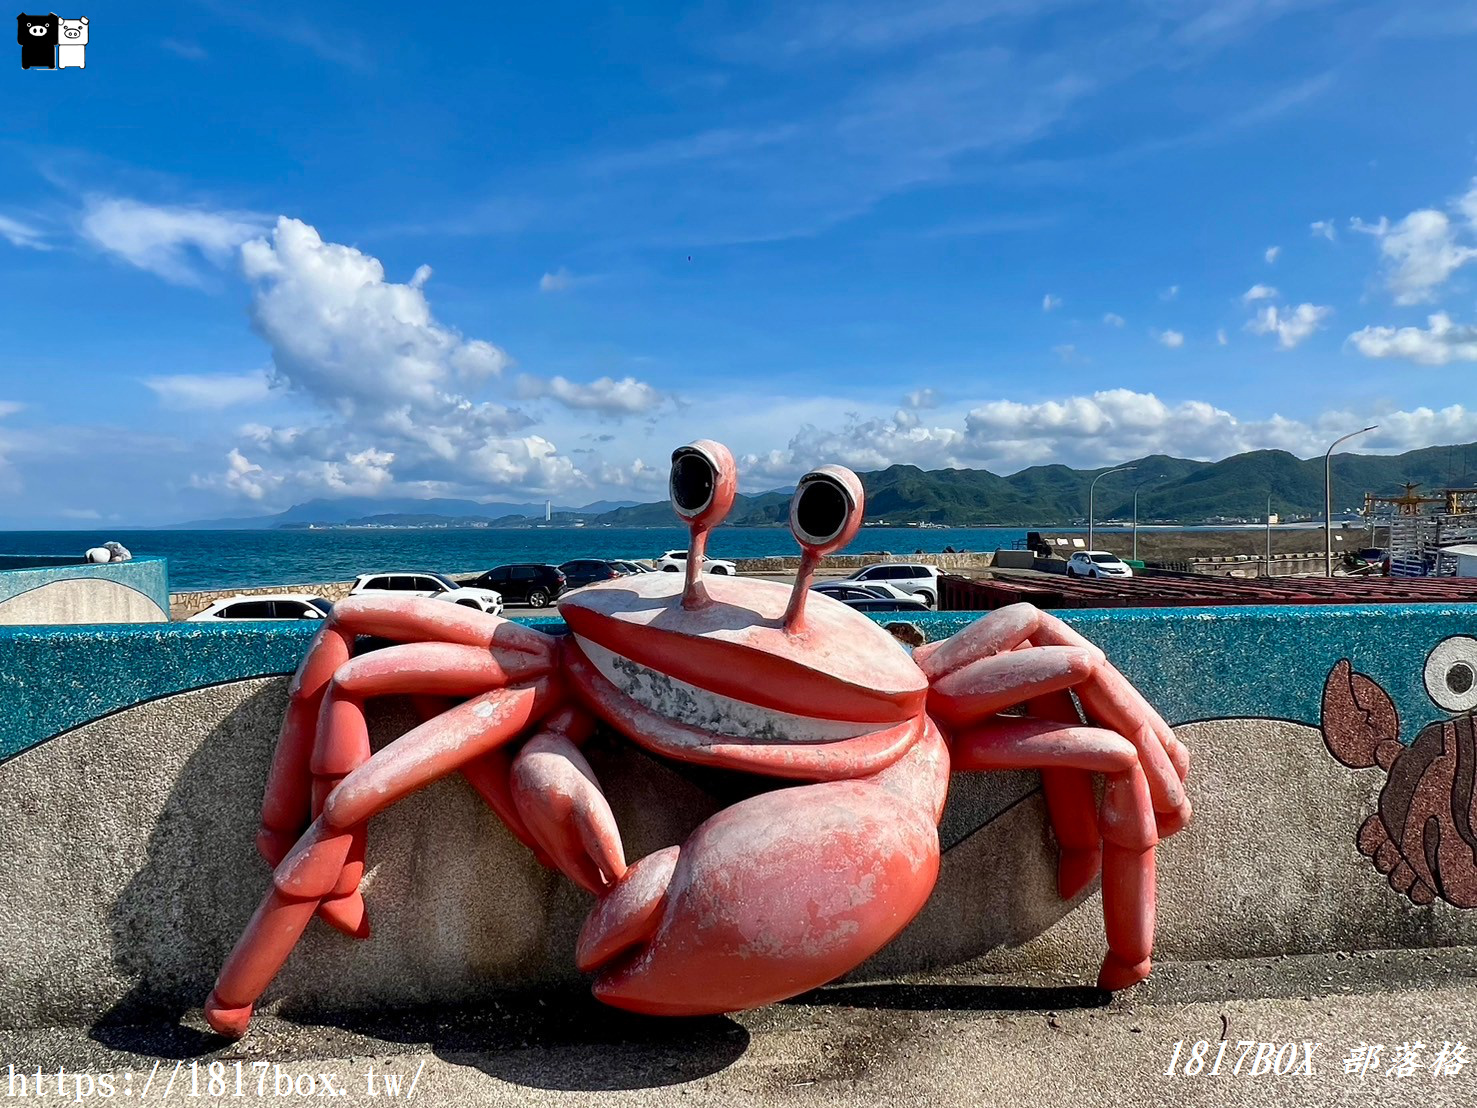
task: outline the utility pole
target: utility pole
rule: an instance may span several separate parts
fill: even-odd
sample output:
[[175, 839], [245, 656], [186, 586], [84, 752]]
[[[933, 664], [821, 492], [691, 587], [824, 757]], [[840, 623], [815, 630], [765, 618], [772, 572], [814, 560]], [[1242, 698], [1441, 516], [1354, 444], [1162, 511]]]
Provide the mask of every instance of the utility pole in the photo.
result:
[[1088, 550], [1095, 549], [1094, 540], [1094, 496], [1096, 483], [1103, 477], [1116, 473], [1135, 470], [1137, 466], [1125, 466], [1105, 471], [1097, 475], [1090, 484], [1089, 497], [1089, 523]]
[[1332, 515], [1331, 488], [1331, 454], [1342, 443], [1361, 434], [1377, 429], [1378, 425], [1372, 425], [1340, 437], [1331, 444], [1325, 456], [1325, 532], [1326, 554], [1325, 577], [1332, 577], [1332, 540], [1331, 519]]

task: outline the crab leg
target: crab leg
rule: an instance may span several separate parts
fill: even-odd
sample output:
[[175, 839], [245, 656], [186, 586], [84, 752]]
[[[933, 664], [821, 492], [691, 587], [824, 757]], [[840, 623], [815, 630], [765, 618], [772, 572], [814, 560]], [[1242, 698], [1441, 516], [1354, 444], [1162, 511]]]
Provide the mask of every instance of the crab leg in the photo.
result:
[[1115, 732], [1078, 724], [1020, 718], [996, 718], [957, 734], [953, 750], [955, 768], [970, 770], [1039, 768], [1064, 769], [1107, 774], [1107, 782], [1100, 819], [1102, 840], [1103, 910], [1109, 950], [1100, 973], [1098, 986], [1111, 990], [1124, 989], [1142, 980], [1150, 972], [1155, 914], [1155, 850], [1158, 840], [1149, 792], [1136, 746]]
[[547, 678], [530, 686], [486, 692], [412, 730], [349, 773], [325, 800], [322, 813], [276, 869], [270, 889], [229, 956], [206, 1003], [205, 1014], [212, 1027], [223, 1034], [239, 1037], [246, 1029], [254, 1003], [276, 975], [324, 898], [335, 892], [352, 848], [355, 829], [385, 807], [522, 734], [533, 721], [548, 712], [556, 689]]
[[[1069, 685], [1090, 718], [1126, 736], [1136, 747], [1149, 786], [1160, 834], [1167, 836], [1187, 824], [1191, 810], [1183, 786], [1188, 770], [1188, 753], [1158, 713], [1106, 659], [1103, 652], [1055, 616], [1023, 603], [996, 610], [943, 642], [915, 650], [914, 659], [935, 683], [942, 715], [983, 714], [1006, 693], [991, 699], [988, 694], [1001, 681], [1018, 694], [1004, 706]], [[1078, 651], [1072, 661], [1058, 654], [1054, 664], [1079, 670], [1083, 667], [1082, 653], [1090, 658], [1084, 680], [1053, 684], [1048, 680], [1052, 662], [1019, 660], [1033, 655], [1035, 650], [1017, 648], [1027, 644], [1038, 649]]]
[[[514, 653], [500, 660], [485, 648], [444, 642], [424, 642], [390, 647], [348, 660], [339, 668], [322, 697], [316, 743], [310, 765], [313, 776], [312, 817], [320, 816], [326, 798], [345, 777], [370, 757], [370, 744], [364, 706], [368, 698], [387, 695], [420, 693], [445, 697], [465, 697], [534, 678], [548, 671], [549, 666], [535, 655]], [[365, 830], [362, 824], [353, 829], [353, 843], [338, 882], [319, 908], [323, 918], [338, 929], [360, 939], [368, 936], [368, 925], [363, 901], [358, 889], [364, 870]]]
[[[350, 659], [356, 635], [373, 635], [411, 643], [459, 644], [491, 651], [505, 659], [523, 655], [554, 665], [555, 641], [541, 633], [472, 609], [421, 598], [360, 596], [339, 602], [313, 641], [289, 688], [289, 703], [268, 778], [262, 809], [262, 824], [257, 841], [259, 851], [271, 866], [279, 863], [314, 816], [310, 770], [322, 701], [335, 674]], [[416, 687], [415, 692], [434, 692]]]
[[[1040, 773], [1048, 812], [1059, 845], [1058, 890], [1062, 899], [1071, 899], [1083, 890], [1100, 872], [1102, 860], [1102, 841], [1095, 816], [1098, 801], [1094, 791], [1092, 774], [1086, 770], [1059, 768], [1041, 768]], [[1069, 692], [1059, 692], [1028, 702], [1027, 708], [1031, 716], [1077, 726], [1082, 720]]]

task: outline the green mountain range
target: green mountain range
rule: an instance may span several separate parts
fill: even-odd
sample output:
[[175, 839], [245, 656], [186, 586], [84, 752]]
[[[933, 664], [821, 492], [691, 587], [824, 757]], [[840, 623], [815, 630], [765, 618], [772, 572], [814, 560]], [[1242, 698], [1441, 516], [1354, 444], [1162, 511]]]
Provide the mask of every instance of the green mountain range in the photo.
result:
[[[1104, 477], [1098, 483], [1093, 513], [1098, 520], [1130, 518], [1135, 486], [1139, 491], [1139, 520], [1188, 523], [1262, 519], [1270, 493], [1273, 511], [1285, 519], [1321, 517], [1324, 509], [1324, 458], [1300, 459], [1285, 451], [1266, 450], [1244, 453], [1211, 463], [1154, 455], [1126, 463], [1137, 469]], [[859, 474], [866, 490], [867, 521], [898, 523], [926, 522], [950, 526], [1069, 526], [1087, 519], [1089, 487], [1094, 477], [1116, 466], [1082, 471], [1059, 465], [1033, 467], [1005, 477], [983, 470], [951, 469], [927, 471], [908, 465]], [[1336, 516], [1361, 509], [1365, 492], [1399, 496], [1403, 482], [1418, 482], [1425, 490], [1477, 486], [1477, 443], [1426, 448], [1399, 455], [1335, 454], [1333, 461], [1332, 500]], [[790, 495], [785, 491], [738, 497], [727, 523], [740, 526], [775, 525], [787, 522]], [[624, 507], [589, 518], [591, 522], [627, 527], [670, 526], [675, 518], [668, 502]]]

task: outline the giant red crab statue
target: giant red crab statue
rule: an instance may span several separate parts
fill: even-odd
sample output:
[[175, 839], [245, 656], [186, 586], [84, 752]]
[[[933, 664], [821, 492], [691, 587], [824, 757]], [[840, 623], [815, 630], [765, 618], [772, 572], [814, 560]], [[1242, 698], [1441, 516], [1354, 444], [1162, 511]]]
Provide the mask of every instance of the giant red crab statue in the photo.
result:
[[[557, 637], [476, 611], [423, 599], [356, 597], [338, 604], [298, 669], [266, 793], [258, 847], [275, 869], [270, 889], [223, 967], [204, 1010], [214, 1029], [237, 1037], [314, 914], [350, 935], [368, 935], [361, 883], [367, 821], [398, 799], [459, 771], [537, 857], [598, 898], [577, 941], [577, 965], [595, 973], [594, 993], [610, 1005], [652, 1014], [711, 1014], [757, 1007], [812, 989], [852, 969], [898, 934], [928, 900], [939, 869], [938, 826], [951, 770], [1039, 769], [1060, 850], [1059, 891], [1074, 896], [1101, 871], [1107, 946], [1099, 986], [1121, 990], [1149, 974], [1154, 923], [1156, 843], [1188, 822], [1187, 753], [1161, 718], [1095, 647], [1054, 617], [1023, 604], [993, 612], [950, 638], [908, 654], [876, 622], [808, 588], [819, 558], [845, 547], [863, 521], [863, 488], [851, 471], [829, 465], [804, 476], [793, 497], [789, 521], [804, 553], [795, 585], [700, 574], [707, 533], [729, 513], [736, 487], [733, 457], [718, 443], [700, 440], [673, 453], [671, 502], [693, 533], [685, 575], [643, 574], [589, 586], [560, 604], [570, 634]], [[628, 864], [611, 810], [580, 747], [600, 723], [660, 757], [773, 778], [785, 785], [741, 801], [709, 818], [683, 842]], [[365, 701], [392, 693], [466, 699], [371, 754]], [[352, 658], [358, 634], [401, 643]], [[1099, 810], [1092, 774], [1107, 778]]]

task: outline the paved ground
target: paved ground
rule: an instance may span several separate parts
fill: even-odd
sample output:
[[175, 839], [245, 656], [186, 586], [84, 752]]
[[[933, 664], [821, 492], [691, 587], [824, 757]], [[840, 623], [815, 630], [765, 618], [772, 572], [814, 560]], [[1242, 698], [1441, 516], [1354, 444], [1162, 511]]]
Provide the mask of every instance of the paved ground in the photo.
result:
[[[598, 1007], [581, 992], [546, 992], [509, 999], [483, 1010], [367, 1015], [324, 1027], [262, 1017], [240, 1044], [224, 1044], [205, 1033], [196, 1013], [153, 1025], [0, 1032], [0, 1098], [35, 1100], [38, 1066], [47, 1100], [89, 1103], [127, 1099], [165, 1104], [272, 1103], [328, 1095], [340, 1104], [387, 1103], [386, 1075], [399, 1083], [398, 1098], [434, 1105], [788, 1105], [794, 1103], [1024, 1105], [1469, 1105], [1477, 1101], [1477, 949], [1300, 957], [1251, 962], [1162, 965], [1145, 988], [1115, 999], [1072, 983], [951, 976], [893, 984], [832, 987], [793, 1002], [728, 1019], [648, 1021]], [[1432, 1072], [1443, 1045], [1460, 1042], [1472, 1057], [1455, 1073]], [[1369, 1043], [1381, 1044], [1380, 1060], [1361, 1074], [1345, 1072], [1352, 1051]], [[1412, 1073], [1401, 1076], [1399, 1045], [1422, 1042]], [[1179, 1042], [1177, 1072], [1166, 1077]]]

